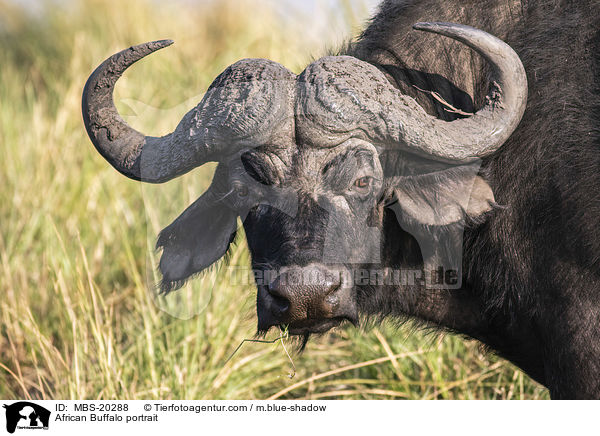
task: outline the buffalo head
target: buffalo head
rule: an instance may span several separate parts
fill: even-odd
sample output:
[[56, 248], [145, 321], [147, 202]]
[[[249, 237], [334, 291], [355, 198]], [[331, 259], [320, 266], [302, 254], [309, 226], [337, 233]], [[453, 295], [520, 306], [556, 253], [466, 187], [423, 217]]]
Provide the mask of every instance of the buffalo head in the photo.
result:
[[203, 270], [225, 255], [235, 234], [238, 216], [243, 222], [257, 278], [258, 292], [257, 306], [259, 330], [266, 331], [272, 326], [288, 325], [293, 334], [323, 332], [345, 320], [355, 323], [376, 292], [373, 287], [358, 283], [352, 271], [363, 268], [410, 264], [422, 267], [434, 253], [423, 249], [415, 259], [408, 256], [425, 235], [486, 213], [493, 201], [493, 193], [472, 163], [494, 152], [510, 137], [524, 113], [527, 91], [525, 72], [517, 54], [502, 41], [482, 31], [462, 25], [442, 23], [418, 23], [414, 28], [447, 36], [470, 46], [490, 62], [492, 74], [487, 103], [472, 116], [447, 123], [426, 113], [414, 99], [401, 93], [378, 67], [349, 56], [329, 56], [313, 62], [298, 76], [274, 62], [262, 59], [245, 59], [227, 68], [212, 84], [200, 104], [185, 116], [173, 133], [159, 138], [146, 136], [129, 127], [116, 112], [112, 97], [115, 82], [132, 63], [172, 42], [160, 41], [135, 46], [110, 57], [90, 76], [83, 94], [83, 114], [87, 131], [97, 150], [121, 173], [136, 180], [154, 183], [165, 182], [209, 161], [220, 162], [209, 190], [160, 233], [157, 246], [163, 249], [160, 265], [163, 292], [173, 290], [194, 274]]

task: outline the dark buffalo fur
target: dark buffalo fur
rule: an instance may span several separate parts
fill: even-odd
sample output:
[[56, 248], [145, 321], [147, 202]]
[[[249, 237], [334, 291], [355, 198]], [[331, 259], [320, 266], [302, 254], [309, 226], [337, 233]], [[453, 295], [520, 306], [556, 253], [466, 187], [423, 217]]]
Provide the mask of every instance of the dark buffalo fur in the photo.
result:
[[443, 37], [412, 31], [411, 24], [421, 21], [443, 21], [467, 24], [494, 34], [512, 46], [521, 58], [528, 75], [529, 91], [527, 110], [518, 129], [501, 149], [484, 161], [483, 170], [501, 207], [492, 211], [483, 224], [472, 226], [465, 231], [463, 264], [465, 292], [448, 295], [442, 304], [453, 316], [437, 314], [435, 302], [422, 308], [395, 301], [377, 300], [371, 311], [404, 312], [477, 338], [522, 368], [531, 376], [548, 387], [553, 398], [600, 398], [600, 162], [600, 3], [596, 0], [477, 0], [470, 1], [426, 0], [422, 1], [386, 0], [357, 42], [350, 45], [346, 52], [379, 66], [402, 91], [416, 98], [428, 112], [448, 120], [456, 117], [430, 96], [414, 87], [437, 92], [455, 107], [471, 113], [481, 106], [488, 88], [488, 71], [485, 62], [466, 46]]

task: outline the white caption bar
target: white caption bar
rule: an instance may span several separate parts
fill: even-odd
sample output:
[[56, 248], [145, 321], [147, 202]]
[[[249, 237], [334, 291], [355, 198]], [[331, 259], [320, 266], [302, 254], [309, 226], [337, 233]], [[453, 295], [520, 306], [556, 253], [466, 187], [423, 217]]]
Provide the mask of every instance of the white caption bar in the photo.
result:
[[311, 436], [315, 434], [374, 435], [378, 434], [457, 435], [479, 434], [483, 435], [532, 434], [589, 434], [589, 430], [598, 431], [597, 420], [598, 402], [496, 402], [474, 401], [420, 402], [398, 401], [127, 401], [42, 401], [0, 400], [0, 434], [79, 436], [137, 434], [151, 435], [186, 434], [266, 435], [274, 434]]

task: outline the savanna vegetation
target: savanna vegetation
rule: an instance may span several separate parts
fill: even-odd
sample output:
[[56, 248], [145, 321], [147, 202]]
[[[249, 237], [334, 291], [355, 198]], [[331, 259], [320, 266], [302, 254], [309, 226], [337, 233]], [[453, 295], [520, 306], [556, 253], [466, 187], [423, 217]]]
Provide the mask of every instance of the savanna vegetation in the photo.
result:
[[[337, 399], [526, 399], [547, 398], [547, 392], [512, 365], [481, 350], [476, 342], [389, 322], [341, 330], [311, 341], [301, 355], [287, 339], [270, 344], [247, 342], [228, 360], [242, 339], [255, 337], [254, 286], [232, 282], [224, 264], [168, 297], [156, 297], [154, 284], [156, 255], [152, 249], [157, 234], [208, 186], [214, 166], [208, 165], [163, 186], [142, 186], [119, 175], [98, 155], [87, 138], [80, 115], [80, 95], [87, 76], [105, 57], [132, 44], [169, 37], [177, 43], [132, 67], [118, 84], [115, 99], [121, 112], [133, 126], [155, 136], [169, 132], [198, 101], [212, 79], [229, 64], [247, 56], [271, 58], [298, 72], [333, 41], [355, 34], [366, 17], [366, 6], [358, 1], [336, 0], [330, 8], [323, 5], [321, 15], [336, 24], [317, 34], [302, 26], [316, 19], [302, 9], [284, 15], [280, 2], [235, 1], [175, 2], [88, 0], [24, 2], [0, 0], [0, 398], [149, 399], [260, 399], [270, 398]], [[248, 266], [248, 255], [242, 236], [228, 259], [230, 265]], [[277, 339], [280, 333], [272, 331], [266, 339]]]

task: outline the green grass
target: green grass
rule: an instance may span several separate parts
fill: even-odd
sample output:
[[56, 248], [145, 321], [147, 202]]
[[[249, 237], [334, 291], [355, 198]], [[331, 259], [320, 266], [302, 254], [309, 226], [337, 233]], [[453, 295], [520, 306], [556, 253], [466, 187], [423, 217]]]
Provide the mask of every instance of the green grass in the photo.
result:
[[[160, 399], [349, 398], [524, 399], [547, 398], [547, 392], [508, 363], [480, 351], [478, 344], [450, 336], [421, 332], [387, 323], [371, 329], [344, 329], [311, 341], [302, 355], [292, 354], [297, 373], [290, 379], [291, 364], [281, 344], [247, 343], [226, 363], [239, 343], [255, 334], [254, 287], [228, 285], [222, 267], [167, 298], [153, 298], [154, 258], [152, 247], [157, 234], [207, 187], [214, 166], [208, 165], [163, 186], [142, 186], [119, 175], [95, 152], [84, 131], [80, 113], [80, 93], [88, 75], [106, 56], [137, 42], [173, 37], [177, 44], [132, 67], [117, 86], [116, 102], [133, 126], [155, 136], [170, 131], [199, 98], [214, 77], [229, 64], [243, 57], [266, 57], [280, 62], [297, 72], [328, 44], [317, 38], [303, 38], [302, 17], [284, 23], [267, 5], [255, 2], [221, 1], [192, 7], [176, 3], [169, 6], [137, 0], [117, 3], [106, 0], [43, 2], [41, 13], [30, 15], [11, 2], [0, 0], [0, 398]], [[362, 21], [365, 8], [340, 0], [338, 9], [349, 34]], [[248, 266], [248, 253], [242, 239], [232, 254], [231, 264]]]

